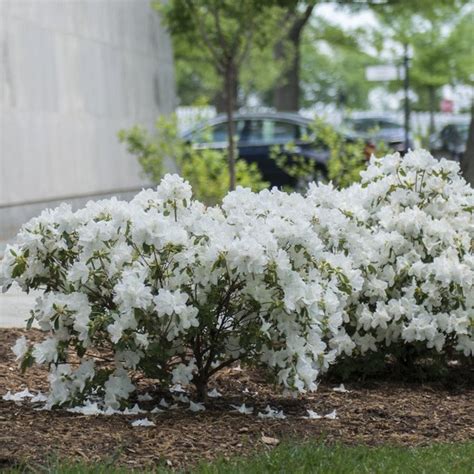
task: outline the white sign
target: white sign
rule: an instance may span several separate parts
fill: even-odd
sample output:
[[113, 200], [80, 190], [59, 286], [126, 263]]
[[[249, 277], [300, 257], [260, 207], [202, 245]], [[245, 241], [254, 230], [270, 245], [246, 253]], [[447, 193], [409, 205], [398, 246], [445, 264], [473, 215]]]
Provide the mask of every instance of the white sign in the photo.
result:
[[369, 81], [389, 81], [401, 79], [403, 78], [403, 71], [398, 67], [394, 65], [376, 65], [366, 67], [366, 79]]

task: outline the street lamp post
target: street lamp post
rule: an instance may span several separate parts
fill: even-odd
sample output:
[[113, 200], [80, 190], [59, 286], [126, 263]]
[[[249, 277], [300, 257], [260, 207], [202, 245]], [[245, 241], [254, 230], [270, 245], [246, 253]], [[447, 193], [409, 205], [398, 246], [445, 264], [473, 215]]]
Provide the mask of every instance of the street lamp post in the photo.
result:
[[404, 145], [405, 151], [407, 151], [410, 144], [409, 135], [410, 137], [410, 108], [409, 89], [410, 85], [409, 68], [409, 63], [410, 59], [409, 54], [409, 48], [408, 43], [404, 43], [404, 55], [403, 59], [404, 73]]

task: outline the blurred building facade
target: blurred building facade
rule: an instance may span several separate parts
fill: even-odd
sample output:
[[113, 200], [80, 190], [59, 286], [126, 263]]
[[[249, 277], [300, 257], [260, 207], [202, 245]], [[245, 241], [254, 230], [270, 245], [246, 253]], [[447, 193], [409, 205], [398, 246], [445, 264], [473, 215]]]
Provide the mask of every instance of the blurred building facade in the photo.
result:
[[47, 207], [53, 207], [64, 200], [80, 207], [88, 200], [113, 195], [128, 197], [146, 184], [140, 175], [139, 166], [117, 139], [117, 131], [139, 123], [151, 128], [158, 115], [172, 112], [175, 105], [175, 95], [171, 43], [157, 13], [151, 9], [150, 0], [0, 0], [0, 241], [5, 241], [14, 236], [21, 224]]

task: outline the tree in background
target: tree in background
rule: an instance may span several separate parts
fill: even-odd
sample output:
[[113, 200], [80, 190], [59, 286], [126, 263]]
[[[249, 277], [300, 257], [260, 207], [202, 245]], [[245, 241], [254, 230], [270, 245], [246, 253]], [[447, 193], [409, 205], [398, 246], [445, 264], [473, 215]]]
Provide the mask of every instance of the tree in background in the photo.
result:
[[[324, 2], [317, 0], [301, 0], [287, 10], [286, 20], [289, 24], [285, 29], [281, 30], [287, 32], [285, 36], [278, 42], [275, 48], [275, 58], [285, 57], [290, 59], [287, 62], [287, 67], [279, 79], [275, 89], [273, 104], [277, 110], [297, 111], [300, 107], [301, 93], [300, 75], [301, 71], [300, 66], [302, 62], [302, 47], [304, 35], [304, 31], [311, 22], [316, 5]], [[395, 2], [405, 3], [413, 0], [339, 0], [331, 3], [333, 3], [351, 10], [352, 11], [359, 11], [365, 8], [381, 8], [385, 5]], [[323, 32], [319, 32], [316, 36], [323, 36]], [[314, 64], [314, 70], [318, 68], [318, 64]]]
[[[213, 58], [210, 52], [189, 36], [171, 32], [172, 36], [175, 71], [178, 95], [182, 105], [207, 105], [212, 104], [218, 112], [225, 112], [224, 79], [215, 66]], [[236, 107], [246, 104], [248, 99], [256, 94], [260, 97], [264, 97], [267, 92], [272, 90], [283, 68], [284, 60], [276, 61], [273, 56], [274, 45], [279, 37], [278, 30], [283, 8], [276, 6], [267, 9], [265, 17], [261, 19], [259, 27], [259, 44], [251, 46], [237, 71], [235, 84], [233, 90], [233, 101]]]
[[315, 103], [334, 104], [341, 108], [357, 108], [362, 109], [368, 107], [368, 95], [374, 84], [365, 80], [365, 69], [367, 65], [372, 64], [377, 60], [364, 52], [361, 44], [361, 38], [366, 39], [366, 32], [359, 30], [348, 32], [337, 26], [317, 18], [306, 27], [301, 44], [300, 105], [304, 107], [309, 107]]
[[281, 21], [282, 30], [287, 32], [275, 45], [274, 52], [274, 56], [276, 60], [283, 60], [287, 61], [287, 65], [277, 83], [274, 92], [273, 104], [277, 110], [286, 111], [297, 111], [300, 107], [300, 86], [301, 40], [304, 27], [308, 22], [315, 7], [316, 1], [298, 2], [293, 5], [286, 12]]
[[269, 29], [260, 27], [267, 19], [272, 7], [288, 5], [295, 3], [291, 0], [175, 0], [171, 2], [162, 3], [158, 1], [153, 4], [163, 15], [166, 23], [173, 37], [182, 37], [190, 44], [207, 52], [217, 74], [222, 75], [224, 84], [223, 90], [227, 117], [228, 133], [228, 161], [231, 190], [235, 189], [236, 182], [235, 165], [235, 146], [234, 142], [235, 128], [233, 117], [236, 98], [239, 70], [247, 56], [252, 46], [264, 45], [268, 43]]
[[[464, 35], [460, 35], [455, 31], [463, 24], [465, 17], [461, 8], [464, 1], [450, 0], [438, 2], [421, 3], [402, 8], [396, 3], [385, 8], [377, 10], [379, 19], [381, 23], [380, 28], [385, 34], [387, 39], [400, 46], [405, 44], [411, 47], [410, 81], [412, 90], [417, 94], [417, 99], [414, 105], [420, 110], [428, 110], [430, 114], [429, 135], [435, 132], [434, 115], [438, 108], [441, 88], [448, 84], [454, 84], [462, 80], [459, 70], [463, 68], [466, 58], [463, 49]], [[401, 81], [395, 81], [389, 86], [392, 90], [401, 88]], [[400, 52], [393, 49], [392, 53], [395, 64], [400, 56]]]
[[418, 96], [418, 103], [422, 110], [428, 110], [430, 115], [429, 126], [429, 135], [431, 135], [436, 131], [435, 120], [435, 113], [439, 108], [440, 92], [442, 87], [451, 82], [451, 73], [448, 64], [449, 56], [454, 53], [450, 48], [448, 38], [442, 34], [443, 28], [439, 21], [427, 20], [428, 25], [426, 30], [422, 32], [416, 32], [412, 37], [413, 58], [410, 72], [411, 76], [411, 83], [414, 90]]

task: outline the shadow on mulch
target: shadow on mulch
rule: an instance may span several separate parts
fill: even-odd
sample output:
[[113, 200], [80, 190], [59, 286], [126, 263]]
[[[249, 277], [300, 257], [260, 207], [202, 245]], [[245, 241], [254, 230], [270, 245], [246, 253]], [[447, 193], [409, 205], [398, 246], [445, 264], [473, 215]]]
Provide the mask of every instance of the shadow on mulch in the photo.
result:
[[[474, 439], [474, 386], [471, 367], [456, 367], [452, 369], [458, 383], [416, 383], [390, 379], [391, 372], [370, 380], [346, 382], [347, 393], [334, 392], [335, 379], [323, 380], [317, 392], [293, 399], [281, 396], [259, 371], [229, 369], [215, 378], [210, 385], [223, 394], [223, 398], [208, 400], [205, 412], [193, 413], [185, 409], [169, 410], [161, 414], [145, 414], [133, 416], [86, 416], [70, 413], [64, 410], [36, 411], [34, 406], [0, 400], [0, 469], [19, 463], [35, 464], [44, 462], [52, 456], [91, 462], [112, 460], [120, 465], [137, 468], [165, 462], [176, 468], [186, 468], [204, 460], [250, 454], [259, 449], [272, 449], [263, 442], [262, 436], [286, 440], [316, 440], [324, 438], [326, 442], [373, 445], [423, 445], [435, 442], [456, 442]], [[47, 391], [47, 371], [36, 366], [23, 375], [18, 371], [9, 348], [24, 331], [2, 329], [0, 333], [0, 394], [19, 391], [27, 387], [32, 391]], [[144, 380], [139, 382], [139, 392], [151, 394], [154, 400], [141, 404], [145, 408], [154, 406], [163, 395], [159, 388]], [[283, 410], [287, 418], [283, 420], [265, 420], [255, 416], [268, 405]], [[336, 409], [338, 419], [303, 420], [308, 408], [324, 415]], [[230, 405], [243, 403], [255, 408], [254, 415], [232, 414]], [[131, 421], [145, 416], [157, 425], [150, 427], [131, 427]], [[40, 331], [29, 331], [28, 338], [42, 338]]]

